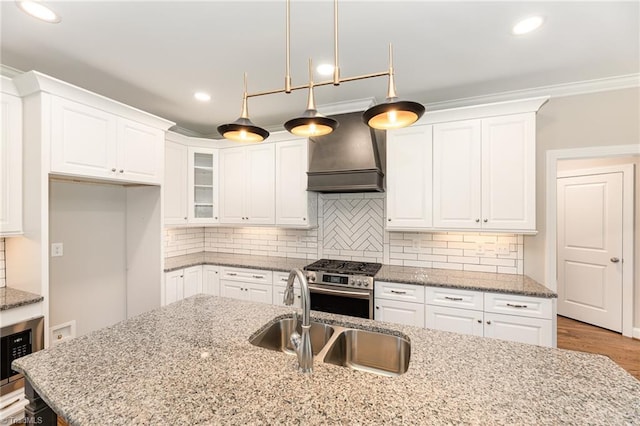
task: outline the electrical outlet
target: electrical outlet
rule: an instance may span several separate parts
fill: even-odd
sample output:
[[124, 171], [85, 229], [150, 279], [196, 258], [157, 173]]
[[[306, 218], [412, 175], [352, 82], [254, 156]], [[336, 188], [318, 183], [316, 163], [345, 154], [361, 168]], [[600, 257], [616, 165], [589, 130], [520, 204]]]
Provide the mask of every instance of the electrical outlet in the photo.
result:
[[419, 249], [420, 247], [420, 240], [416, 238], [415, 237], [412, 241], [412, 248], [415, 249]]
[[503, 243], [501, 244], [497, 244], [496, 249], [496, 253], [499, 255], [509, 255], [510, 253], [510, 245], [507, 243]]
[[51, 246], [51, 257], [59, 257], [63, 256], [63, 243], [52, 243]]
[[485, 253], [485, 249], [483, 244], [481, 243], [476, 243], [476, 247], [475, 252], [476, 255], [484, 255]]

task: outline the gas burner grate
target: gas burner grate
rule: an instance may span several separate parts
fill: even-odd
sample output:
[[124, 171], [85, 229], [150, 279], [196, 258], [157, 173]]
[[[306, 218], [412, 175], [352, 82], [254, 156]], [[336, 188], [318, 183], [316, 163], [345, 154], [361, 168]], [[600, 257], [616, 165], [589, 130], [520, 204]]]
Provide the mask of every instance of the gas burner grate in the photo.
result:
[[307, 266], [304, 269], [312, 271], [322, 271], [330, 273], [335, 273], [355, 275], [373, 276], [378, 272], [382, 265], [378, 263], [350, 261], [326, 259], [321, 259]]

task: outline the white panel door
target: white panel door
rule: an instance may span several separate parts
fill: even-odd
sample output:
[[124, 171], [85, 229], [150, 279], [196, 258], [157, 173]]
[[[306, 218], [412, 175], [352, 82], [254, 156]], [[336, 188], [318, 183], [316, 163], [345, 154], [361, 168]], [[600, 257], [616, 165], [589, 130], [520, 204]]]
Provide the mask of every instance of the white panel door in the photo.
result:
[[433, 126], [415, 126], [403, 129], [390, 131], [387, 134], [387, 170], [386, 177], [387, 221], [386, 225], [387, 229], [400, 228], [429, 228], [433, 225], [432, 214], [432, 158], [433, 138], [432, 134]]
[[164, 131], [133, 121], [118, 117], [117, 147], [118, 167], [118, 176], [130, 181], [161, 184], [164, 158]]
[[103, 111], [78, 103], [58, 97], [52, 95], [51, 140], [51, 168], [53, 172], [94, 177], [114, 178], [118, 176], [116, 147], [117, 133], [117, 126], [116, 117]]
[[164, 306], [182, 299], [183, 297], [183, 270], [174, 271], [165, 273], [164, 303]]
[[557, 179], [558, 209], [558, 314], [619, 332], [622, 328], [622, 188], [623, 178], [621, 172], [561, 178]]
[[309, 195], [307, 191], [308, 151], [308, 144], [307, 139], [300, 139], [276, 144], [275, 161], [275, 180], [276, 224], [282, 225], [305, 226], [309, 225], [308, 208]]
[[203, 279], [203, 273], [202, 266], [195, 266], [184, 269], [183, 292], [183, 298], [189, 297], [198, 294], [202, 293]]
[[535, 225], [535, 113], [526, 113], [486, 119], [482, 120], [482, 229], [535, 230]]
[[186, 224], [188, 219], [187, 206], [187, 184], [188, 176], [187, 172], [188, 162], [188, 150], [186, 146], [171, 142], [166, 142], [165, 149], [165, 164], [163, 188], [164, 224]]
[[484, 319], [485, 323], [484, 330], [484, 336], [498, 339], [549, 347], [553, 347], [552, 334], [552, 321], [550, 320], [516, 316], [491, 313], [484, 312]]
[[216, 296], [220, 295], [220, 280], [219, 267], [214, 265], [202, 265], [203, 273], [203, 286], [202, 291], [203, 293]]
[[451, 332], [478, 336], [482, 337], [484, 328], [483, 321], [483, 312], [465, 309], [445, 307], [440, 306], [426, 305], [426, 313], [425, 326], [427, 328]]
[[481, 202], [481, 120], [467, 120], [433, 125], [433, 226], [439, 228], [480, 228]]
[[245, 153], [244, 148], [220, 149], [220, 223], [239, 224], [246, 223], [244, 211], [243, 198], [244, 200], [246, 175], [245, 168]]
[[263, 144], [265, 145], [246, 147], [246, 164], [245, 168], [246, 178], [245, 196], [244, 201], [246, 222], [252, 224], [271, 225], [275, 224], [275, 149], [274, 144]]

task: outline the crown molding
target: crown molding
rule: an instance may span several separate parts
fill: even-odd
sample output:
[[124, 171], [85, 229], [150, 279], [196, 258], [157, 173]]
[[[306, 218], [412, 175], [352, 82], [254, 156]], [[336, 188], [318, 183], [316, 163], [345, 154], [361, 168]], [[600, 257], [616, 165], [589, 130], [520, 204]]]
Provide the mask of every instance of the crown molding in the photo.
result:
[[502, 92], [478, 96], [424, 104], [428, 112], [445, 109], [464, 107], [473, 105], [508, 101], [526, 98], [533, 98], [543, 96], [547, 96], [551, 98], [571, 96], [637, 87], [640, 87], [640, 73], [619, 76], [552, 85], [520, 90]]
[[11, 79], [23, 73], [23, 71], [17, 69], [6, 65], [0, 64], [0, 76], [2, 76], [7, 77]]
[[322, 105], [318, 105], [317, 110], [322, 114], [326, 116], [348, 113], [353, 112], [365, 111], [366, 110], [375, 104], [375, 98], [371, 97], [369, 98], [365, 98]]

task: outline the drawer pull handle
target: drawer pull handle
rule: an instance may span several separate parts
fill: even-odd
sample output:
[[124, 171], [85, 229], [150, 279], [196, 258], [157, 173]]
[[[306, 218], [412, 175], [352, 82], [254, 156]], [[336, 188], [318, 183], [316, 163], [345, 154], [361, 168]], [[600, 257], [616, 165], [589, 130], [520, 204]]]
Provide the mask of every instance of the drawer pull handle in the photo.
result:
[[285, 281], [288, 281], [288, 278], [283, 277], [282, 276], [281, 281], [287, 282]]
[[515, 304], [508, 303], [506, 304], [508, 307], [519, 308], [526, 308], [529, 306], [525, 305]]
[[265, 276], [257, 275], [253, 275], [252, 274], [253, 278], [259, 279], [263, 279], [264, 277]]
[[398, 294], [407, 294], [407, 292], [406, 291], [390, 290], [391, 293]]
[[231, 276], [237, 276], [237, 273], [235, 273], [229, 272], [228, 275]]
[[461, 301], [464, 299], [461, 297], [453, 297], [445, 296], [444, 298], [448, 300], [455, 301]]

